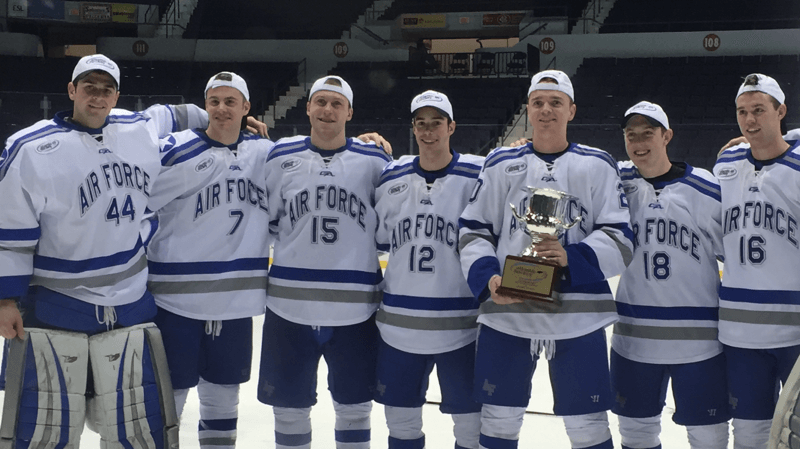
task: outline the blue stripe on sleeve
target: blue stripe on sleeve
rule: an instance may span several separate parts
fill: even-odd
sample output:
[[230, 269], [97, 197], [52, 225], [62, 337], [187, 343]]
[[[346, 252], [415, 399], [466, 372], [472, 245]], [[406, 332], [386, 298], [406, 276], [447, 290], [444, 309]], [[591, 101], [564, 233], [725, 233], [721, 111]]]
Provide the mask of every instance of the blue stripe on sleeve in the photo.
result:
[[378, 251], [387, 252], [389, 252], [391, 247], [390, 244], [377, 244], [377, 247]]
[[235, 260], [220, 262], [160, 262], [148, 261], [148, 267], [151, 274], [164, 275], [184, 275], [207, 274], [217, 274], [236, 271], [267, 270], [269, 265], [269, 258], [243, 258]]
[[269, 276], [273, 278], [295, 281], [316, 282], [343, 283], [351, 283], [369, 285], [375, 285], [380, 282], [380, 278], [376, 272], [367, 272], [352, 270], [330, 270], [320, 269], [300, 268], [277, 266], [273, 264], [272, 268], [270, 269]]
[[79, 273], [122, 265], [128, 262], [137, 255], [143, 246], [141, 239], [138, 239], [136, 244], [133, 249], [116, 253], [111, 255], [81, 260], [69, 260], [39, 255], [35, 255], [33, 264], [34, 268], [51, 271], [67, 273]]
[[25, 295], [29, 287], [31, 275], [20, 275], [18, 276], [0, 276], [0, 299], [19, 297]]
[[473, 294], [481, 303], [490, 297], [490, 293], [488, 287], [488, 283], [492, 276], [496, 274], [500, 276], [501, 272], [500, 263], [496, 256], [484, 256], [475, 261], [470, 267], [467, 282]]
[[473, 297], [449, 297], [439, 298], [398, 295], [384, 292], [383, 297], [383, 302], [386, 306], [397, 307], [415, 310], [437, 311], [460, 310], [471, 310], [479, 308], [479, 302]]
[[718, 321], [718, 307], [710, 307], [674, 306], [665, 307], [638, 305], [616, 302], [618, 315], [629, 317], [643, 319], [666, 320], [695, 320]]
[[598, 259], [593, 249], [585, 243], [579, 242], [580, 243], [568, 245], [564, 248], [567, 254], [569, 265], [569, 285], [579, 285], [599, 282], [604, 280], [605, 276], [600, 268]]
[[721, 300], [735, 302], [763, 304], [800, 305], [800, 291], [772, 290], [754, 290], [742, 288], [736, 288], [721, 286], [719, 295]]
[[35, 228], [21, 229], [0, 229], [0, 241], [32, 241], [40, 239], [41, 232], [40, 227]]

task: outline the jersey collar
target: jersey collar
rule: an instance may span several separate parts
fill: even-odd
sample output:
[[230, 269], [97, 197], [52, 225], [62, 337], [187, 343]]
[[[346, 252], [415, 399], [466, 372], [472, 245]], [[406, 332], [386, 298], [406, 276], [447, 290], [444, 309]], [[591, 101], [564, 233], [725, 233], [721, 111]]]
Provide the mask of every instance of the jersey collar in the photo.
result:
[[62, 127], [80, 132], [85, 132], [92, 135], [102, 134], [103, 128], [109, 124], [109, 117], [106, 117], [104, 124], [99, 128], [90, 128], [79, 124], [71, 120], [72, 112], [67, 110], [56, 113], [53, 119], [57, 125]]
[[420, 161], [419, 163], [420, 156], [415, 157], [413, 161], [413, 166], [414, 170], [417, 174], [425, 179], [427, 183], [432, 183], [437, 179], [442, 178], [451, 173], [460, 157], [459, 153], [455, 152], [451, 148], [450, 152], [453, 157], [446, 167], [435, 171], [427, 171], [421, 168]]

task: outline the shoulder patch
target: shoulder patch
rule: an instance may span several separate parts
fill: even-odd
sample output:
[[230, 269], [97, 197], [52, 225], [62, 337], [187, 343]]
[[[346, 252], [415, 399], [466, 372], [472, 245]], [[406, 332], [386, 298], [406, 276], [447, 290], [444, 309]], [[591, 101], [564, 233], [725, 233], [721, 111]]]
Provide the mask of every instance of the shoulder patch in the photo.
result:
[[295, 171], [299, 168], [302, 163], [302, 159], [298, 158], [290, 158], [281, 163], [281, 169], [287, 172]]
[[638, 186], [634, 184], [630, 183], [623, 183], [623, 189], [626, 195], [631, 194], [637, 191], [638, 191]]
[[738, 171], [733, 167], [723, 167], [718, 170], [716, 175], [718, 179], [722, 180], [723, 179], [732, 179], [738, 175]]
[[389, 188], [388, 193], [390, 195], [398, 195], [404, 192], [408, 189], [408, 184], [406, 183], [403, 183], [396, 185]]
[[60, 145], [60, 140], [54, 140], [40, 144], [36, 148], [36, 152], [40, 154], [45, 154], [50, 153], [58, 149]]
[[197, 172], [201, 172], [206, 170], [210, 168], [213, 164], [215, 159], [213, 155], [211, 155], [202, 160], [196, 165], [195, 170]]
[[523, 162], [515, 163], [510, 165], [505, 168], [505, 172], [510, 175], [517, 175], [521, 174], [525, 172], [527, 168], [527, 163]]

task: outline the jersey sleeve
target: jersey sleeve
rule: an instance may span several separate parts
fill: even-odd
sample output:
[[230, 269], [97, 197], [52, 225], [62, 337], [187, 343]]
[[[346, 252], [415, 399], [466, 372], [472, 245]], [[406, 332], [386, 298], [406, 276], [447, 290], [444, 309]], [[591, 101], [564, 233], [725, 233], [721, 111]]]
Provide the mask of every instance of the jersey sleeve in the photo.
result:
[[474, 296], [481, 301], [485, 301], [490, 295], [488, 283], [492, 276], [501, 274], [501, 268], [496, 252], [504, 216], [504, 199], [508, 189], [503, 184], [502, 170], [495, 173], [488, 171], [484, 166], [471, 195], [469, 202], [459, 220], [459, 248], [462, 271]]
[[10, 138], [8, 144], [4, 149], [0, 163], [0, 236], [0, 299], [14, 298], [24, 295], [27, 291], [33, 269], [33, 258], [41, 233], [39, 217], [44, 208], [45, 199], [30, 187], [37, 183], [31, 174], [20, 168], [20, 160], [25, 156], [19, 154], [12, 160], [10, 148], [15, 144]]
[[393, 223], [392, 216], [396, 215], [396, 205], [392, 203], [390, 196], [387, 193], [388, 185], [385, 183], [378, 186], [375, 193], [375, 207], [378, 223], [378, 227], [376, 233], [377, 250], [386, 252], [390, 250], [390, 245], [391, 232], [390, 223]]
[[580, 242], [565, 245], [568, 258], [568, 281], [572, 286], [599, 282], [622, 273], [632, 260], [633, 254], [633, 234], [631, 230], [628, 204], [617, 169], [607, 164], [602, 164], [602, 169], [594, 170], [592, 196], [589, 200], [593, 211], [597, 211], [593, 219], [593, 230]]
[[285, 206], [281, 189], [283, 170], [281, 170], [279, 164], [268, 158], [265, 165], [266, 169], [265, 179], [267, 200], [267, 206], [269, 213], [269, 232], [274, 239], [279, 235], [279, 224], [280, 220], [285, 214]]
[[163, 138], [171, 133], [189, 129], [204, 128], [208, 127], [208, 117], [206, 111], [193, 104], [171, 105], [165, 105], [155, 104], [141, 113], [152, 120], [157, 132], [159, 138]]
[[[208, 183], [213, 176], [215, 170], [209, 169], [199, 173], [194, 169], [195, 165], [190, 163], [191, 159], [173, 164], [171, 155], [176, 145], [175, 136], [169, 136], [160, 141], [160, 154], [162, 165], [159, 175], [152, 188], [148, 202], [148, 209], [155, 212], [162, 208], [174, 199], [196, 191]], [[200, 152], [194, 158], [201, 157], [204, 153]]]

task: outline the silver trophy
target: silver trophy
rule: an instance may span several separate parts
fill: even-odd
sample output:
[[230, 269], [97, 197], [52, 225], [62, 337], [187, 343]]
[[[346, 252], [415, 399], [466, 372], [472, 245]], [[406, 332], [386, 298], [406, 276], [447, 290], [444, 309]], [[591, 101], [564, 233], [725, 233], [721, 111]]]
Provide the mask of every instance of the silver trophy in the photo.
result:
[[520, 224], [525, 223], [524, 232], [531, 237], [531, 242], [519, 256], [507, 256], [504, 267], [501, 285], [496, 292], [501, 295], [552, 302], [552, 292], [560, 275], [560, 267], [557, 263], [537, 256], [536, 245], [541, 242], [544, 234], [560, 237], [564, 232], [580, 222], [580, 216], [569, 222], [568, 204], [577, 198], [567, 193], [552, 189], [527, 186], [529, 194], [527, 207], [520, 216], [515, 206], [511, 204], [512, 212]]

